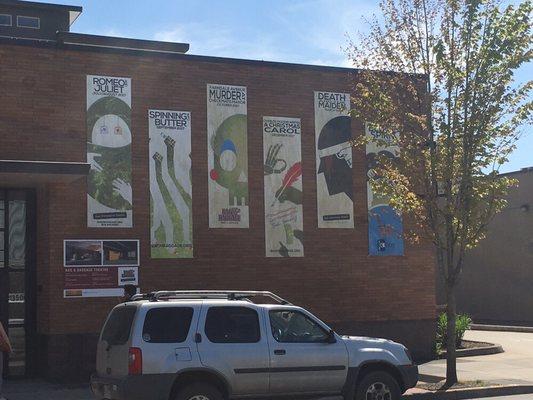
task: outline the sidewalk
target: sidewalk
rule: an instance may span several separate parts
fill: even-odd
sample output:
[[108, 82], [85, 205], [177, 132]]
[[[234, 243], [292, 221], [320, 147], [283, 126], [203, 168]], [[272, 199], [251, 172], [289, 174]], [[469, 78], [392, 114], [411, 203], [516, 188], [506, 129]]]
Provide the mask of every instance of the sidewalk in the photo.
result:
[[[471, 381], [480, 380], [498, 384], [533, 384], [533, 333], [486, 331], [467, 331], [464, 339], [501, 344], [505, 352], [499, 354], [461, 358], [457, 358], [457, 369], [459, 381]], [[418, 367], [423, 380], [434, 381], [439, 378], [444, 379], [446, 371], [446, 360], [435, 360]]]
[[38, 380], [33, 381], [23, 380], [13, 380], [15, 381], [4, 382], [4, 395], [10, 400], [94, 400], [88, 384], [84, 385], [67, 385], [53, 384]]

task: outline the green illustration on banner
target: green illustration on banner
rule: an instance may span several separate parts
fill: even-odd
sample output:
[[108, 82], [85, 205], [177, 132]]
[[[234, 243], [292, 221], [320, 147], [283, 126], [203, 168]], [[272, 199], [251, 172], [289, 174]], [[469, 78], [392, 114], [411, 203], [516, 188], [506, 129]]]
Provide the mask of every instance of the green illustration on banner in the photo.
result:
[[151, 221], [151, 258], [193, 258], [192, 236], [193, 232], [192, 207], [191, 146], [190, 112], [160, 110], [149, 110], [150, 191], [151, 197], [150, 209]]
[[89, 227], [132, 227], [131, 144], [132, 140], [131, 125], [131, 80], [127, 78], [118, 78], [95, 76], [87, 76], [87, 161], [91, 166], [88, 181], [88, 199], [87, 210]]
[[209, 228], [245, 228], [249, 227], [248, 188], [248, 155], [247, 132], [247, 111], [246, 88], [238, 86], [214, 85], [207, 85], [208, 168], [209, 172], [208, 183], [209, 207]]
[[264, 176], [265, 218], [265, 244], [267, 257], [300, 257], [304, 256], [303, 239], [302, 175], [301, 156], [301, 119], [280, 117], [263, 117]]

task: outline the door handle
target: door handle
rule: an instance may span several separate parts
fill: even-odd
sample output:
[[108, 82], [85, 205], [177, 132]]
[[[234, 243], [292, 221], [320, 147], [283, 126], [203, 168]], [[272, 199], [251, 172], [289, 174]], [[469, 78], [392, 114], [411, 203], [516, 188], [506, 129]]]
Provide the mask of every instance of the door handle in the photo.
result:
[[286, 350], [282, 349], [276, 349], [278, 350], [274, 350], [274, 354], [277, 355], [284, 355], [286, 354]]

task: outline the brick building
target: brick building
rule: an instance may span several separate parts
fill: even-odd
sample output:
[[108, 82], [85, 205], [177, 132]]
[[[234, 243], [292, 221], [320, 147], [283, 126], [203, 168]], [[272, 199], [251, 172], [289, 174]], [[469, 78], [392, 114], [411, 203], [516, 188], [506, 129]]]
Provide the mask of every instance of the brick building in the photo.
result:
[[[406, 343], [418, 358], [429, 356], [433, 349], [435, 309], [433, 249], [406, 243], [403, 255], [369, 256], [368, 215], [365, 150], [354, 149], [350, 159], [352, 209], [347, 212], [355, 227], [339, 229], [317, 228], [317, 169], [315, 131], [316, 116], [314, 92], [348, 93], [358, 72], [349, 69], [187, 55], [188, 45], [75, 34], [67, 31], [82, 8], [8, 0], [0, 0], [0, 212], [0, 318], [7, 323], [18, 352], [9, 362], [9, 375], [35, 375], [58, 379], [84, 378], [93, 368], [97, 334], [110, 308], [118, 302], [117, 296], [84, 297], [81, 290], [67, 291], [65, 240], [119, 241], [128, 239], [139, 240], [137, 281], [142, 291], [165, 289], [245, 289], [270, 290], [309, 309], [341, 333], [386, 337]], [[131, 85], [131, 120], [127, 127], [116, 124], [114, 134], [122, 134], [122, 129], [131, 128], [131, 199], [132, 226], [94, 227], [88, 221], [88, 187], [92, 172], [88, 153], [88, 76], [127, 77]], [[148, 111], [153, 109], [190, 111], [192, 214], [194, 253], [191, 258], [155, 258], [151, 242], [151, 159]], [[248, 227], [240, 229], [209, 228], [209, 180], [214, 178], [209, 165], [207, 86], [212, 83], [245, 86], [247, 102], [247, 137]], [[301, 122], [301, 182], [305, 255], [301, 257], [265, 257], [265, 183], [263, 135], [264, 115], [298, 118]], [[350, 135], [354, 137], [365, 133], [364, 122], [352, 119]], [[100, 133], [108, 134], [106, 126], [100, 125]]]

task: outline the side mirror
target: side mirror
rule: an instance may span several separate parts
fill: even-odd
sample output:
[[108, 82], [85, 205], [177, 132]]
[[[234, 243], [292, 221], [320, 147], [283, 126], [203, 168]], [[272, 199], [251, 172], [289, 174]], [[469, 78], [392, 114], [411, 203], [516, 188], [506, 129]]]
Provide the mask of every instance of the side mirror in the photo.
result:
[[327, 337], [326, 342], [327, 343], [331, 344], [336, 343], [336, 341], [335, 332], [332, 330], [330, 330]]

